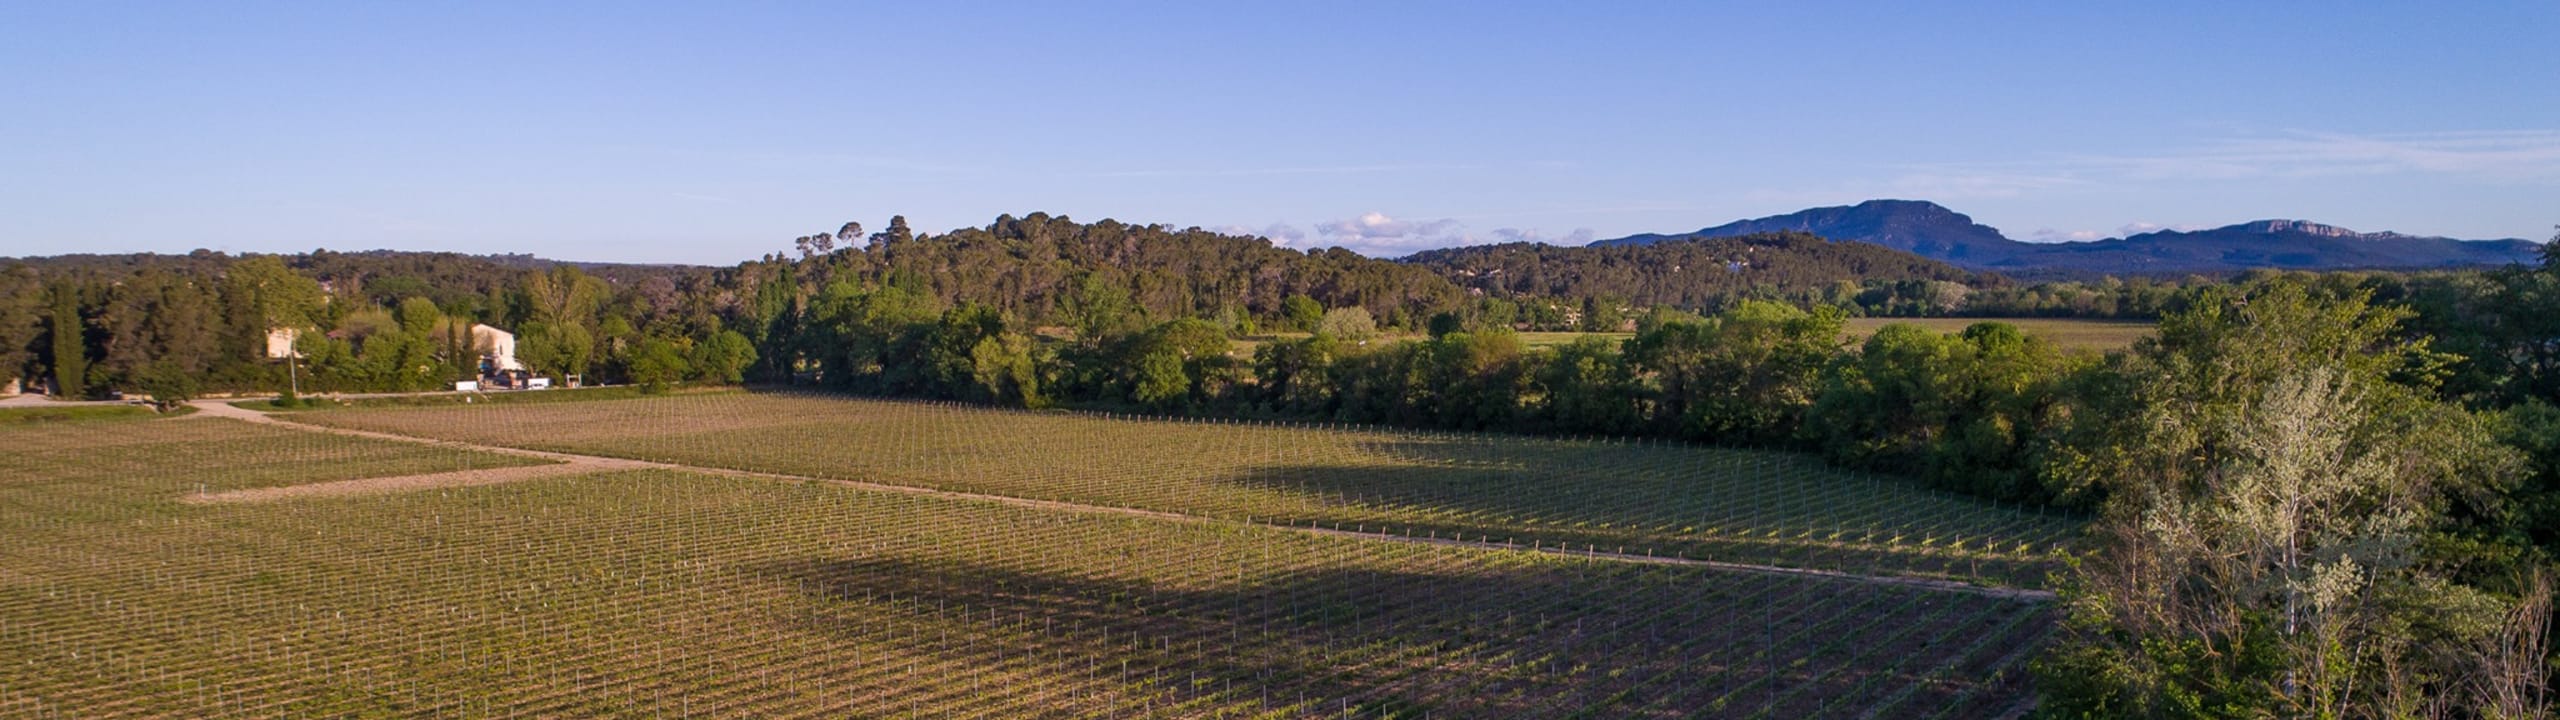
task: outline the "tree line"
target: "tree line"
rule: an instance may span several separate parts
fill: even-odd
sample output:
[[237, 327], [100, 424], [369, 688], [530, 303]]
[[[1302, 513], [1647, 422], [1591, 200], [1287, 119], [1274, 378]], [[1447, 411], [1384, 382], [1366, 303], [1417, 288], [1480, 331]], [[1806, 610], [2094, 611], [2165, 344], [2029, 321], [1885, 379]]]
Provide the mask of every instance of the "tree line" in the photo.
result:
[[134, 391], [172, 402], [210, 391], [400, 392], [449, 388], [454, 381], [476, 378], [489, 347], [470, 330], [475, 323], [510, 328], [517, 337], [516, 355], [536, 373], [658, 385], [688, 380], [740, 381], [756, 350], [745, 335], [729, 330], [707, 269], [627, 266], [604, 268], [599, 276], [567, 264], [540, 268], [443, 253], [320, 253], [301, 255], [74, 256], [16, 262], [0, 273], [0, 363], [26, 384], [74, 399]]
[[1973, 289], [2006, 283], [1997, 275], [1980, 275], [1913, 254], [1871, 244], [1833, 242], [1799, 231], [1729, 237], [1680, 239], [1642, 245], [1559, 246], [1522, 242], [1424, 251], [1406, 259], [1485, 295], [1506, 298], [1610, 298], [1637, 306], [1712, 311], [1742, 300], [1773, 300], [1802, 305], [1827, 304], [1871, 315], [1936, 315], [1955, 310]]
[[[798, 239], [795, 250], [726, 268], [537, 268], [491, 260], [383, 255], [89, 257], [18, 263], [0, 273], [0, 361], [76, 395], [103, 389], [279, 388], [289, 366], [323, 390], [435, 388], [476, 358], [469, 323], [507, 325], [536, 371], [658, 386], [690, 380], [815, 384], [868, 394], [951, 398], [1022, 407], [1072, 406], [1533, 433], [1633, 435], [1805, 451], [1985, 498], [2069, 507], [2092, 518], [2092, 546], [2062, 574], [2063, 628], [2039, 666], [2048, 715], [2076, 717], [2533, 717], [2547, 713], [2549, 568], [2560, 534], [2560, 254], [2538, 266], [2473, 272], [2293, 274], [2052, 286], [2009, 298], [2115, 297], [2113, 312], [2157, 313], [2160, 329], [2126, 353], [2071, 353], [1998, 321], [1947, 334], [1893, 325], [1851, 344], [1842, 321], [1874, 308], [1839, 295], [1748, 291], [1698, 307], [1462, 287], [1422, 268], [1334, 251], [1303, 253], [1210, 232], [1031, 215], [937, 236], [851, 225]], [[1633, 329], [1533, 350], [1516, 331], [1548, 322]], [[300, 365], [264, 361], [268, 332], [296, 327]], [[2008, 288], [1964, 286], [1969, 307]]]
[[1232, 331], [1313, 329], [1306, 308], [1361, 308], [1382, 328], [1411, 334], [1448, 323], [1541, 330], [1623, 330], [1653, 307], [1713, 312], [1745, 299], [1832, 305], [1860, 315], [1920, 315], [1994, 311], [2091, 316], [2157, 314], [2159, 302], [2069, 302], [2052, 307], [2012, 308], [1997, 298], [2086, 295], [2072, 288], [2025, 290], [1890, 249], [1795, 235], [1758, 236], [1617, 249], [1511, 246], [1426, 253], [1407, 262], [1379, 261], [1338, 249], [1298, 252], [1255, 238], [1106, 220], [1088, 224], [1037, 213], [935, 236], [915, 233], [898, 217], [876, 233], [854, 223], [796, 239], [797, 257], [778, 253], [731, 268], [578, 265], [587, 279], [538, 280], [552, 266], [529, 257], [379, 251], [238, 258], [204, 251], [188, 255], [78, 255], [19, 260], [0, 272], [0, 369], [71, 395], [157, 390], [160, 395], [277, 389], [289, 385], [296, 369], [267, 361], [263, 338], [270, 329], [291, 329], [321, 391], [422, 390], [471, 376], [476, 356], [467, 328], [482, 322], [517, 334], [537, 371], [616, 382], [725, 377], [732, 360], [750, 347], [761, 359], [737, 374], [782, 382], [815, 366], [800, 350], [818, 337], [799, 334], [823, 291], [835, 281], [894, 287], [943, 307], [977, 303], [1033, 328], [1067, 326], [1105, 286], [1124, 296], [1130, 315], [1156, 322], [1195, 317]]

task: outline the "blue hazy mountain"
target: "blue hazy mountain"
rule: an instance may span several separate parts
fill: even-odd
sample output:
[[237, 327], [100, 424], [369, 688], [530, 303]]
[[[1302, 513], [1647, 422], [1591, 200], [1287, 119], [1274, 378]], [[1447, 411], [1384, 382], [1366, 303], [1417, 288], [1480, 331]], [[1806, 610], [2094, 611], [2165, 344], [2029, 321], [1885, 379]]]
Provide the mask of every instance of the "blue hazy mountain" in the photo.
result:
[[2405, 269], [2485, 266], [2537, 262], [2540, 244], [2520, 239], [2464, 240], [2383, 232], [2367, 233], [2301, 220], [2261, 220], [2205, 230], [2152, 232], [2096, 241], [2051, 243], [2020, 242], [1967, 216], [1931, 202], [1907, 200], [1873, 200], [1850, 206], [1815, 208], [1782, 215], [1740, 221], [1680, 234], [1643, 234], [1597, 241], [1596, 246], [1649, 244], [1670, 239], [1726, 237], [1784, 231], [1812, 233], [1835, 241], [1852, 241], [1885, 246], [1965, 267], [2021, 274], [2218, 272], [2255, 268], [2318, 269]]

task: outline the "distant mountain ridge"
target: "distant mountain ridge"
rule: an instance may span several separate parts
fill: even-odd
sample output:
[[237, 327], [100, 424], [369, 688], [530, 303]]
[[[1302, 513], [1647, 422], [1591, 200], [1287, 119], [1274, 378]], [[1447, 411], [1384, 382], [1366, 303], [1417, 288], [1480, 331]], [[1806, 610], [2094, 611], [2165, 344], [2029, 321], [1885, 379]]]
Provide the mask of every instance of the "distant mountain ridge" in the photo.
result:
[[2020, 274], [2223, 272], [2259, 268], [2310, 269], [2414, 269], [2485, 266], [2537, 262], [2541, 245], [2523, 239], [2463, 240], [2386, 232], [2366, 233], [2302, 220], [2260, 220], [2206, 230], [2184, 231], [2168, 230], [2087, 242], [2033, 243], [2015, 240], [1958, 212], [1928, 201], [1872, 200], [1853, 206], [1815, 208], [1788, 214], [1734, 222], [1677, 235], [1643, 234], [1598, 241], [1593, 246], [1642, 245], [1673, 239], [1727, 237], [1768, 232], [1801, 231], [1832, 239], [1881, 245], [1970, 268]]

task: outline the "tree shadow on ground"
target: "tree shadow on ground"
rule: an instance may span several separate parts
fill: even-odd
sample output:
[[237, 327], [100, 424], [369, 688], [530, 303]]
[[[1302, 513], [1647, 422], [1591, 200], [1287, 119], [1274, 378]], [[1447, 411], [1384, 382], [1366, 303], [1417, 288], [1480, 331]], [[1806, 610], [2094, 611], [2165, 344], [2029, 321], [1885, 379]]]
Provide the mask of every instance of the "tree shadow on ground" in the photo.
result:
[[1902, 481], [1822, 469], [1814, 459], [1785, 454], [1669, 447], [1575, 446], [1518, 448], [1485, 443], [1414, 440], [1365, 443], [1364, 451], [1386, 460], [1367, 464], [1275, 464], [1220, 478], [1228, 484], [1306, 498], [1299, 512], [1268, 517], [1272, 522], [1512, 543], [1866, 573], [1964, 579], [2035, 588], [2055, 566], [2047, 553], [2067, 532], [2063, 523], [1918, 488]]
[[1099, 577], [1029, 568], [1040, 560], [935, 561], [877, 558], [795, 560], [758, 569], [840, 608], [798, 620], [848, 639], [877, 640], [888, 624], [965, 628], [967, 643], [916, 633], [922, 651], [965, 654], [985, 663], [1038, 661], [1065, 691], [1056, 702], [1081, 704], [1074, 714], [1152, 714], [1142, 708], [1219, 708], [1259, 713], [1373, 717], [1686, 717], [1694, 713], [1788, 717], [1880, 710], [1880, 717], [1920, 716], [1958, 702], [2009, 704], [2024, 692], [2009, 644], [2026, 641], [2044, 623], [2041, 607], [1988, 598], [1833, 581], [1564, 560], [1472, 568], [1463, 574], [1347, 568], [1268, 572], [1245, 563], [1185, 578]]

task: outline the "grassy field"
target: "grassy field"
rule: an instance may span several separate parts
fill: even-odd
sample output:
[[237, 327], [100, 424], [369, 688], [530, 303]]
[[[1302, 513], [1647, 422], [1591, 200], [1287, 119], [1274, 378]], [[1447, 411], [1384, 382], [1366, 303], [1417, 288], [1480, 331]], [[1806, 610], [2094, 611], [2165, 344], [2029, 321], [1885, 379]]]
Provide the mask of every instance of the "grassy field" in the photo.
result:
[[1534, 547], [1558, 547], [2033, 586], [2052, 568], [2051, 556], [2077, 529], [2074, 520], [1924, 490], [1897, 479], [1834, 470], [1810, 456], [1668, 444], [1106, 417], [818, 396], [728, 393], [590, 403], [391, 409], [298, 414], [311, 423], [488, 444], [1179, 513], [1244, 522], [1485, 540]]
[[1860, 341], [1887, 324], [1910, 324], [1941, 333], [1959, 332], [1975, 323], [1995, 321], [2017, 326], [2029, 334], [2044, 337], [2062, 348], [2101, 351], [2129, 349], [2137, 339], [2153, 334], [2155, 324], [2148, 321], [2129, 321], [2052, 318], [1850, 318], [1846, 332], [1854, 341]]
[[[137, 405], [66, 404], [52, 406], [42, 405], [0, 408], [0, 426], [32, 424], [73, 423], [114, 420], [131, 420], [157, 417], [161, 414], [148, 407]], [[183, 414], [193, 408], [181, 408], [176, 414]]]
[[[2023, 659], [2050, 625], [2042, 604], [1861, 582], [1339, 537], [1226, 521], [1173, 521], [766, 479], [642, 470], [380, 496], [211, 506], [175, 502], [195, 487], [238, 488], [504, 464], [508, 458], [441, 447], [315, 434], [210, 418], [0, 428], [8, 454], [0, 479], [0, 717], [984, 717], [1975, 717], [2021, 703]], [[506, 426], [496, 415], [590, 407], [620, 414], [732, 400], [757, 413], [817, 411], [796, 398], [698, 397], [462, 409], [461, 424]], [[432, 417], [455, 409], [316, 412], [311, 418]], [[849, 410], [802, 420], [813, 428], [896, 407], [832, 401]], [[859, 422], [834, 428], [834, 437], [922, 435]], [[913, 438], [908, 450], [963, 462], [968, 450]], [[1059, 463], [1085, 465], [1140, 448], [1096, 447]], [[990, 423], [1015, 414], [973, 413], [959, 419]], [[1158, 435], [1182, 426], [1129, 422]]]

